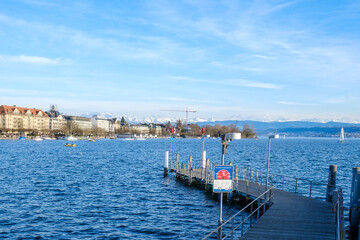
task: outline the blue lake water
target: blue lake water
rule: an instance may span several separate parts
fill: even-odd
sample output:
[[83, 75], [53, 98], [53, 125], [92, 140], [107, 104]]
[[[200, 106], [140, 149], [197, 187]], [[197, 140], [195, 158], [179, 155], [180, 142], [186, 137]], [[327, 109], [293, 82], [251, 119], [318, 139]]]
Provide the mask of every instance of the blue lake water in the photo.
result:
[[[169, 178], [163, 178], [164, 152], [170, 149], [170, 141], [166, 139], [157, 139], [142, 141], [125, 141], [117, 140], [100, 140], [95, 142], [77, 141], [77, 147], [73, 148], [64, 147], [65, 141], [58, 140], [37, 142], [28, 140], [24, 141], [0, 140], [0, 238], [5, 239], [186, 239], [200, 239], [216, 227], [219, 213], [219, 204], [200, 190], [187, 187], [177, 182], [171, 174]], [[360, 165], [360, 139], [350, 139], [341, 144], [335, 139], [288, 138], [286, 139], [274, 139], [271, 144], [271, 173], [304, 178], [317, 182], [327, 182], [329, 164], [338, 164], [337, 182], [344, 190], [345, 202], [347, 206], [351, 187], [352, 168]], [[225, 160], [241, 167], [249, 166], [265, 171], [268, 149], [268, 139], [255, 140], [244, 139], [231, 142]], [[175, 153], [180, 153], [180, 162], [187, 162], [191, 154], [195, 163], [199, 165], [201, 155], [202, 143], [200, 139], [173, 139], [172, 158], [175, 159]], [[211, 161], [220, 164], [221, 160], [221, 140], [207, 139], [205, 143], [205, 149]], [[225, 206], [224, 220], [238, 210], [233, 206]], [[324, 198], [323, 188], [314, 186], [313, 196]], [[306, 191], [307, 185], [299, 181], [299, 189]], [[286, 188], [292, 189], [293, 184], [290, 180]]]

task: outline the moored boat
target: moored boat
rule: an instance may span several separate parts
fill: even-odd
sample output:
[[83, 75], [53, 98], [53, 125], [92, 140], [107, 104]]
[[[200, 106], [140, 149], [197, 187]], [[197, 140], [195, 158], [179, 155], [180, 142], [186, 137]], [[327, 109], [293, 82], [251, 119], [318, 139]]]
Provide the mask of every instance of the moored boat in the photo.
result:
[[42, 141], [43, 139], [39, 136], [37, 136], [37, 138], [36, 136], [34, 140], [37, 141]]
[[77, 141], [78, 139], [78, 138], [71, 136], [70, 136], [65, 139], [68, 141]]

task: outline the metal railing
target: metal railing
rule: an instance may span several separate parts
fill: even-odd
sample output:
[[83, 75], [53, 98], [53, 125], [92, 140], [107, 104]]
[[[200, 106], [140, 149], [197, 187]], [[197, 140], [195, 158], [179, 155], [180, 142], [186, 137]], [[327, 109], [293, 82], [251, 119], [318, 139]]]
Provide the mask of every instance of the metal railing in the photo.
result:
[[[269, 179], [270, 185], [274, 185], [276, 188], [288, 191], [293, 192], [314, 198], [321, 199], [325, 199], [325, 195], [327, 183], [318, 182], [311, 180], [303, 178], [290, 176], [288, 174], [287, 176], [279, 174], [270, 174]], [[241, 179], [260, 184], [265, 186], [266, 182], [266, 176], [263, 176], [263, 173], [257, 169], [251, 169], [250, 167], [246, 167], [241, 169]], [[314, 192], [316, 193], [314, 196]]]
[[[264, 192], [258, 197], [235, 214], [215, 229], [203, 238], [203, 240], [207, 239], [213, 235], [215, 233], [219, 232], [218, 230], [223, 228], [223, 227], [229, 223], [231, 223], [231, 230], [228, 234], [223, 237], [218, 235], [218, 239], [226, 239], [230, 236], [232, 240], [233, 239], [235, 230], [237, 230], [240, 226], [241, 228], [241, 238], [244, 234], [244, 225], [249, 218], [250, 220], [250, 227], [252, 226], [253, 222], [253, 216], [256, 212], [256, 219], [257, 221], [260, 217], [260, 211], [268, 202], [270, 205], [273, 194], [272, 191], [274, 187], [272, 187], [268, 189], [268, 190]], [[241, 221], [236, 226], [235, 223], [235, 218], [240, 215], [241, 213]], [[250, 208], [250, 212], [248, 216], [245, 217], [245, 211]], [[256, 202], [256, 209], [254, 209], [254, 205]], [[263, 201], [262, 202], [262, 197], [264, 197]]]
[[344, 222], [344, 215], [343, 196], [342, 190], [341, 188], [339, 189], [334, 191], [333, 194], [333, 211], [336, 211], [336, 240], [345, 240], [346, 235], [345, 231]]

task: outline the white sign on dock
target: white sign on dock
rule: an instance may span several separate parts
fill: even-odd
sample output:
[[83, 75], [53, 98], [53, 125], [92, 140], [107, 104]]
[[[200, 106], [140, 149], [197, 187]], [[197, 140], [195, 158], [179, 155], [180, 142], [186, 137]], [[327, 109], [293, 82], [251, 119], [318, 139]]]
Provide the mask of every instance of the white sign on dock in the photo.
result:
[[233, 176], [233, 166], [215, 166], [214, 175], [213, 192], [217, 193], [232, 192], [233, 190], [232, 182]]

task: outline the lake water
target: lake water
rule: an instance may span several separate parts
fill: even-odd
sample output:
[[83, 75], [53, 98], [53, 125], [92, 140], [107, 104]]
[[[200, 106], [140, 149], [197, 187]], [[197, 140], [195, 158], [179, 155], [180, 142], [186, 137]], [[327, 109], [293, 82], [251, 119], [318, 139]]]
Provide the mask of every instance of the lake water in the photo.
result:
[[[73, 148], [64, 147], [65, 141], [58, 140], [37, 142], [29, 140], [23, 141], [0, 140], [0, 239], [7, 239], [183, 239], [200, 239], [216, 227], [219, 213], [219, 204], [200, 190], [187, 187], [176, 181], [171, 173], [169, 178], [163, 178], [164, 151], [170, 150], [170, 141], [166, 139], [155, 139], [143, 141], [125, 141], [117, 140], [100, 140], [95, 142], [77, 141], [77, 147]], [[350, 139], [341, 144], [335, 139], [272, 139], [271, 148], [271, 173], [306, 178], [315, 182], [327, 182], [329, 164], [338, 164], [337, 182], [344, 190], [346, 206], [348, 205], [353, 167], [360, 166], [360, 139]], [[244, 139], [231, 142], [225, 160], [241, 167], [249, 166], [265, 171], [268, 148], [268, 139], [255, 140]], [[187, 162], [191, 154], [195, 163], [199, 164], [201, 156], [202, 143], [201, 139], [173, 139], [173, 160], [177, 151], [180, 155], [180, 162]], [[205, 149], [210, 160], [217, 164], [221, 163], [221, 142], [216, 139], [206, 139]], [[224, 206], [224, 220], [239, 209], [233, 206]], [[326, 196], [322, 188], [314, 186], [313, 195], [319, 198]], [[299, 189], [307, 189], [306, 183], [299, 183]], [[286, 188], [291, 189], [293, 185], [290, 181]]]

